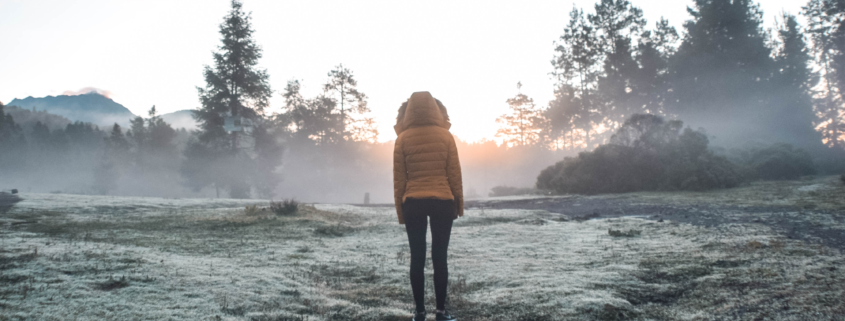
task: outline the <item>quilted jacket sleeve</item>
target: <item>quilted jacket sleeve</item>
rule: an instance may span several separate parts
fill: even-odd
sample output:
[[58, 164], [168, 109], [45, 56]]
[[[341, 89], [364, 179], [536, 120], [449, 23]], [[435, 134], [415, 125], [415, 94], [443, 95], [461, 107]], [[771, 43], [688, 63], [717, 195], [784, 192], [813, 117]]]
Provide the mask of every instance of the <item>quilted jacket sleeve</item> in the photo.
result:
[[450, 141], [447, 159], [447, 175], [450, 187], [455, 200], [456, 210], [456, 216], [463, 216], [464, 204], [462, 185], [462, 179], [461, 168], [456, 145], [454, 137], [450, 135]]
[[400, 224], [404, 224], [404, 221], [402, 211], [402, 203], [405, 192], [407, 181], [407, 174], [404, 153], [402, 147], [402, 139], [398, 137], [394, 145], [393, 162], [393, 173], [394, 193], [395, 205], [398, 218]]

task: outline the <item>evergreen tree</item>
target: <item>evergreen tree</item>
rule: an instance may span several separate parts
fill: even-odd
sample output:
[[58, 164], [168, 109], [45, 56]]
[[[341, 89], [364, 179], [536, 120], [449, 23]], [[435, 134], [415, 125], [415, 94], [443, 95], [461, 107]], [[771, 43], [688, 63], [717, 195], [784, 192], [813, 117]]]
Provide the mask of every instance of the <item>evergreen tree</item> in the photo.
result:
[[236, 133], [228, 133], [223, 129], [224, 117], [242, 117], [256, 122], [263, 114], [264, 109], [268, 106], [272, 91], [269, 84], [269, 77], [266, 70], [258, 69], [257, 64], [262, 55], [262, 51], [253, 38], [253, 32], [250, 15], [242, 11], [242, 4], [236, 0], [231, 1], [231, 10], [220, 27], [222, 45], [218, 47], [219, 51], [213, 54], [215, 64], [213, 68], [205, 65], [204, 75], [207, 87], [198, 89], [201, 105], [200, 109], [195, 111], [195, 116], [200, 123], [201, 132], [200, 142], [209, 143], [216, 148], [224, 147], [235, 149]]
[[15, 122], [13, 117], [5, 113], [5, 106], [0, 102], [0, 161], [12, 161], [14, 155], [20, 153], [25, 146], [26, 142], [21, 127]]
[[598, 79], [598, 92], [601, 96], [600, 101], [604, 104], [603, 108], [611, 126], [623, 121], [631, 114], [639, 112], [643, 104], [637, 97], [639, 96], [638, 88], [634, 87], [632, 81], [638, 75], [639, 67], [633, 56], [632, 39], [640, 34], [646, 22], [640, 9], [632, 6], [628, 0], [601, 0], [595, 7], [595, 14], [589, 15], [589, 19], [598, 32], [604, 58], [603, 71]]
[[374, 141], [373, 137], [379, 133], [375, 130], [373, 119], [369, 118], [353, 118], [352, 114], [362, 115], [371, 111], [367, 106], [367, 96], [362, 92], [357, 89], [357, 82], [354, 78], [353, 72], [340, 64], [328, 73], [329, 79], [327, 83], [323, 85], [324, 91], [324, 95], [334, 101], [334, 105], [340, 105], [340, 125], [344, 140], [359, 140]]
[[750, 0], [695, 0], [694, 7], [687, 9], [694, 18], [683, 25], [686, 31], [684, 39], [677, 52], [673, 57], [670, 70], [673, 95], [666, 106], [669, 112], [678, 116], [695, 127], [702, 126], [718, 137], [743, 137], [748, 140], [767, 140], [772, 139], [780, 141], [791, 138], [787, 133], [780, 133], [761, 116], [771, 112], [770, 107], [772, 93], [771, 78], [776, 71], [770, 49], [767, 45], [767, 35], [762, 28], [762, 11]]
[[[542, 115], [534, 103], [532, 99], [519, 92], [516, 96], [507, 100], [511, 113], [500, 116], [496, 121], [502, 125], [497, 131], [496, 137], [504, 137], [503, 143], [509, 146], [527, 146], [539, 144], [541, 131], [538, 125], [542, 122]], [[521, 83], [518, 83], [516, 88], [521, 89]]]
[[549, 102], [548, 108], [542, 112], [547, 125], [544, 128], [545, 132], [543, 135], [549, 137], [553, 144], [553, 149], [574, 149], [576, 145], [575, 129], [577, 129], [574, 125], [577, 118], [580, 112], [580, 102], [575, 93], [576, 91], [574, 87], [564, 84], [555, 90], [554, 95], [555, 99]]
[[129, 143], [126, 138], [122, 131], [122, 128], [116, 123], [115, 123], [109, 136], [106, 141], [107, 148], [113, 150], [123, 152], [128, 152], [129, 148]]
[[586, 19], [582, 10], [574, 7], [570, 14], [570, 20], [562, 35], [556, 43], [556, 54], [552, 62], [554, 69], [553, 74], [559, 82], [558, 87], [565, 93], [570, 87], [573, 95], [572, 101], [576, 103], [577, 109], [571, 119], [573, 126], [583, 134], [584, 146], [588, 148], [592, 146], [591, 135], [599, 125], [603, 124], [605, 120], [604, 110], [597, 94], [597, 79], [600, 73], [599, 62], [602, 53], [601, 42], [596, 38], [594, 26]]
[[820, 76], [820, 83], [815, 87], [814, 102], [814, 108], [817, 118], [816, 126], [820, 131], [824, 143], [830, 147], [839, 148], [845, 145], [845, 109], [842, 96], [840, 75], [842, 71], [841, 64], [837, 63], [837, 57], [841, 56], [843, 48], [838, 45], [840, 23], [839, 12], [843, 11], [843, 7], [838, 1], [824, 0], [810, 0], [804, 8], [803, 13], [808, 22], [808, 31], [811, 41], [811, 51], [814, 57], [815, 63], [819, 68]]
[[795, 17], [784, 13], [777, 31], [778, 46], [775, 58], [778, 73], [776, 73], [772, 83], [774, 92], [777, 98], [772, 100], [772, 112], [768, 114], [773, 117], [768, 123], [782, 131], [788, 132], [793, 136], [805, 139], [794, 141], [805, 149], [818, 150], [821, 146], [821, 138], [818, 132], [814, 129], [814, 125], [817, 121], [813, 110], [812, 91], [819, 78], [811, 69], [812, 57], [804, 39], [804, 35]]
[[[244, 12], [240, 1], [232, 0], [231, 9], [220, 26], [222, 44], [214, 55], [214, 67], [206, 66], [204, 71], [206, 86], [198, 89], [201, 107], [193, 113], [200, 124], [200, 132], [197, 139], [190, 141], [185, 151], [186, 160], [181, 169], [188, 185], [196, 190], [213, 184], [218, 191], [220, 187], [228, 190], [230, 197], [239, 198], [249, 197], [252, 184], [262, 178], [259, 168], [276, 167], [282, 159], [257, 159], [267, 153], [257, 153], [258, 149], [267, 147], [257, 147], [254, 128], [262, 128], [261, 136], [265, 133], [275, 139], [263, 139], [264, 143], [280, 144], [275, 137], [275, 129], [270, 129], [264, 117], [264, 110], [269, 104], [269, 99], [272, 93], [267, 72], [257, 67], [258, 61], [262, 56], [261, 49], [254, 40], [250, 15]], [[223, 126], [229, 122], [235, 128], [228, 130]], [[257, 185], [267, 186], [276, 184], [265, 182]], [[266, 191], [269, 187], [262, 187]]]
[[51, 134], [50, 130], [47, 125], [37, 120], [32, 129], [31, 142], [38, 148], [44, 150], [51, 148]]
[[[320, 95], [311, 99], [304, 99], [300, 93], [301, 85], [298, 80], [293, 80], [288, 82], [283, 95], [285, 99], [286, 120], [294, 127], [293, 137], [301, 140], [309, 140], [318, 145], [323, 145], [337, 143], [343, 140], [343, 124], [341, 116], [342, 114], [336, 111], [336, 100], [332, 99], [325, 95]], [[288, 127], [286, 124], [281, 127]]]
[[176, 136], [176, 131], [159, 116], [155, 113], [157, 112], [154, 105], [148, 113], [149, 117], [146, 121], [147, 125], [146, 132], [148, 136], [147, 139], [147, 152], [156, 156], [161, 157], [174, 154], [176, 148], [173, 143], [173, 140]]
[[669, 63], [669, 59], [674, 53], [679, 38], [676, 30], [668, 24], [668, 20], [662, 19], [657, 22], [654, 30], [644, 31], [639, 40], [636, 59], [639, 66], [638, 74], [630, 81], [636, 95], [635, 102], [645, 113], [656, 114], [665, 114], [664, 105], [669, 85], [667, 78]]

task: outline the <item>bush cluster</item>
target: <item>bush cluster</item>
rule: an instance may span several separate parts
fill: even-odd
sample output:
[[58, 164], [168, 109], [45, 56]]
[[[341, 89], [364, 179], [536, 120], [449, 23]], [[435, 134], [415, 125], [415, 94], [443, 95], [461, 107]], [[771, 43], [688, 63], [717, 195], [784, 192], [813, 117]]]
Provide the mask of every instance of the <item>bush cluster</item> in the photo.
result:
[[562, 193], [594, 194], [662, 190], [704, 190], [737, 186], [742, 180], [737, 166], [724, 157], [715, 154], [708, 148], [709, 140], [703, 133], [686, 128], [684, 130], [682, 121], [664, 121], [661, 117], [648, 114], [635, 114], [624, 123], [611, 139], [610, 143], [600, 146], [591, 152], [582, 152], [576, 157], [568, 157], [541, 172], [537, 180], [537, 188]]
[[292, 199], [287, 199], [280, 202], [270, 202], [270, 208], [273, 213], [277, 215], [292, 215], [297, 213], [299, 204], [296, 200]]
[[745, 178], [751, 180], [782, 180], [797, 179], [803, 176], [816, 174], [817, 170], [812, 157], [809, 153], [801, 149], [795, 148], [791, 145], [782, 143], [763, 146], [749, 147], [743, 150], [735, 151], [732, 156], [732, 160], [739, 165], [744, 173]]
[[4, 193], [6, 192], [0, 192], [0, 214], [4, 214], [7, 212], [19, 202], [23, 200], [20, 197], [14, 194]]

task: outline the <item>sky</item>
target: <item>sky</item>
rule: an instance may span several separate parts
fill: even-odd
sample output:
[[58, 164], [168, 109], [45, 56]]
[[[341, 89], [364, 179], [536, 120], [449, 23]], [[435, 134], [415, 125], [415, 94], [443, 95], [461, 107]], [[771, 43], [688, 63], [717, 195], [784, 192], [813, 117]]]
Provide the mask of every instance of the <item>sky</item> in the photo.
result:
[[[516, 83], [522, 82], [521, 92], [533, 98], [537, 106], [546, 106], [553, 96], [554, 82], [549, 76], [555, 41], [561, 35], [573, 5], [591, 12], [595, 0], [522, 1], [291, 1], [243, 0], [245, 11], [252, 12], [255, 39], [264, 51], [258, 66], [267, 69], [274, 92], [270, 111], [278, 111], [285, 101], [281, 95], [287, 81], [297, 79], [303, 82], [305, 97], [317, 95], [328, 78], [327, 73], [340, 63], [353, 71], [360, 90], [367, 94], [371, 115], [379, 124], [379, 142], [396, 139], [392, 128], [399, 105], [415, 91], [429, 91], [447, 107], [453, 124], [452, 133], [465, 140], [495, 139], [496, 118], [509, 110], [505, 100], [518, 94]], [[162, 113], [199, 107], [196, 86], [204, 86], [203, 67], [212, 63], [212, 53], [220, 45], [219, 25], [229, 9], [229, 0], [112, 0], [0, 0], [0, 102], [7, 103], [13, 99], [77, 93], [95, 88], [141, 116], [153, 105]], [[632, 0], [633, 5], [642, 8], [650, 27], [662, 16], [682, 32], [682, 22], [690, 18], [686, 11], [692, 0]], [[797, 15], [804, 0], [761, 0], [766, 26], [773, 26], [776, 16], [784, 11]]]

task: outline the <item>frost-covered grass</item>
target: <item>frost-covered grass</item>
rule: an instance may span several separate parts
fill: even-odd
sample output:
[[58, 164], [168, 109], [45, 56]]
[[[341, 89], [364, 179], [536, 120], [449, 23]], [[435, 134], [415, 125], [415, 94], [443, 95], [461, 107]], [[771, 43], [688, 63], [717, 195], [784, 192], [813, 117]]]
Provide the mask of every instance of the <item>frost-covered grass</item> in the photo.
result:
[[[2, 218], [0, 234], [0, 320], [409, 320], [412, 300], [407, 278], [409, 261], [406, 236], [391, 207], [363, 207], [321, 204], [300, 207], [298, 215], [280, 217], [265, 209], [246, 216], [245, 205], [268, 206], [268, 202], [227, 200], [192, 200], [40, 194], [23, 194], [24, 201]], [[455, 223], [450, 249], [450, 306], [462, 320], [696, 320], [723, 319], [828, 320], [845, 316], [845, 258], [838, 250], [787, 238], [760, 224], [724, 224], [709, 228], [629, 217], [576, 221], [544, 211], [489, 209], [471, 209]], [[427, 267], [428, 306], [434, 308], [430, 260]], [[612, 237], [607, 230], [642, 231], [637, 237]], [[662, 197], [702, 199], [704, 194], [667, 194]], [[824, 187], [795, 193], [823, 193]], [[654, 201], [657, 195], [641, 196]]]

